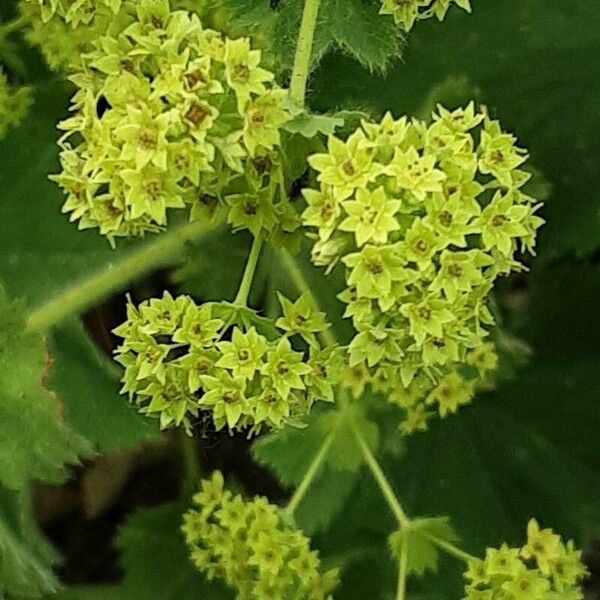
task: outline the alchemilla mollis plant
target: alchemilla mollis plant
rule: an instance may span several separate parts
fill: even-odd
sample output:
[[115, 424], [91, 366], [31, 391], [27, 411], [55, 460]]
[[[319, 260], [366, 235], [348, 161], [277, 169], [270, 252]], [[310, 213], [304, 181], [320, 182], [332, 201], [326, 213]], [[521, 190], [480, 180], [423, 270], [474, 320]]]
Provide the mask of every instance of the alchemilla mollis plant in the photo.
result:
[[[10, 527], [0, 517], [0, 598], [61, 598], [52, 554], [33, 526], [28, 489], [32, 480], [60, 483], [68, 466], [91, 456], [103, 444], [69, 428], [53, 394], [46, 387], [50, 365], [44, 340], [46, 331], [158, 268], [183, 263], [163, 293], [141, 299], [133, 287], [120, 304], [124, 318], [111, 332], [116, 341], [111, 365], [96, 355], [106, 378], [117, 371], [120, 382], [119, 410], [150, 436], [173, 429], [184, 459], [184, 487], [167, 529], [164, 514], [134, 516], [121, 533], [126, 563], [134, 553], [135, 531], [158, 531], [175, 542], [189, 586], [176, 596], [265, 600], [322, 600], [351, 597], [345, 569], [361, 553], [355, 545], [354, 522], [335, 521], [355, 484], [375, 506], [368, 518], [385, 524], [385, 535], [369, 538], [366, 551], [394, 566], [394, 582], [382, 577], [373, 586], [388, 598], [445, 598], [438, 577], [461, 582], [463, 600], [582, 600], [587, 570], [574, 541], [563, 539], [537, 514], [521, 524], [522, 539], [503, 538], [465, 545], [451, 513], [435, 515], [403, 502], [403, 479], [393, 464], [413, 441], [426, 445], [433, 428], [443, 441], [445, 428], [480, 410], [478, 398], [517, 372], [525, 346], [505, 331], [496, 293], [515, 274], [525, 277], [535, 254], [544, 187], [526, 149], [502, 122], [502, 105], [491, 107], [474, 97], [459, 104], [434, 103], [416, 116], [366, 110], [363, 105], [320, 114], [307, 106], [307, 90], [312, 70], [332, 41], [323, 41], [330, 26], [332, 40], [369, 67], [385, 69], [400, 52], [404, 36], [422, 27], [477, 8], [470, 0], [294, 0], [273, 2], [254, 0], [18, 0], [13, 19], [0, 26], [0, 51], [18, 32], [70, 94], [70, 106], [57, 121], [56, 165], [45, 173], [62, 199], [63, 226], [92, 231], [99, 252], [115, 253], [108, 266], [29, 312], [0, 288], [0, 377], [8, 403], [0, 412], [0, 486], [19, 517]], [[199, 464], [199, 443], [217, 433], [248, 440], [259, 463], [272, 467], [281, 484], [294, 489], [286, 503], [242, 490], [236, 478]], [[17, 62], [0, 69], [0, 137], [13, 135], [39, 108]], [[362, 14], [374, 40], [357, 41], [341, 23]], [[124, 577], [123, 597], [135, 598], [141, 579], [134, 569]], [[236, 281], [234, 289], [188, 284], [192, 278]], [[20, 422], [26, 432], [16, 448], [8, 432]], [[379, 64], [367, 42], [388, 48]], [[447, 481], [448, 495], [459, 493], [462, 481]], [[27, 405], [44, 406], [28, 418]], [[361, 467], [371, 476], [354, 480]], [[243, 255], [239, 278], [234, 264]]]

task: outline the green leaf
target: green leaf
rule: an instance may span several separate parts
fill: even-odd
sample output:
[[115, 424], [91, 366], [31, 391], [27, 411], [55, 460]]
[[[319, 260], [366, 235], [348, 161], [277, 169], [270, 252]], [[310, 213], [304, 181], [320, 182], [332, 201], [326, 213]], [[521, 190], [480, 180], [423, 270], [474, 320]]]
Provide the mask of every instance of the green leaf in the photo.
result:
[[[31, 479], [58, 484], [67, 477], [67, 465], [78, 463], [80, 456], [87, 456], [92, 452], [88, 442], [69, 428], [62, 418], [59, 399], [45, 387], [50, 364], [43, 338], [39, 335], [23, 333], [11, 336], [0, 345], [0, 455], [0, 483], [12, 489], [23, 489]], [[8, 300], [0, 287], [0, 305], [8, 305]]]
[[[506, 127], [517, 135], [521, 145], [531, 150], [533, 164], [551, 181], [553, 193], [541, 215], [548, 221], [541, 233], [539, 253], [588, 255], [600, 246], [600, 221], [597, 167], [600, 150], [600, 124], [596, 108], [600, 103], [600, 45], [596, 25], [600, 17], [600, 3], [575, 0], [478, 0], [471, 15], [459, 10], [450, 11], [442, 25], [431, 19], [418, 24], [409, 37], [404, 60], [395, 64], [386, 78], [369, 74], [341, 55], [328, 57], [312, 80], [314, 95], [313, 110], [330, 111], [341, 106], [367, 106], [379, 113], [390, 109], [395, 115], [420, 113], [433, 88], [451, 77], [458, 81], [466, 79], [477, 91], [476, 95]], [[469, 99], [453, 97], [463, 103]]]
[[52, 356], [54, 361], [50, 383], [61, 399], [65, 407], [65, 420], [77, 432], [93, 443], [100, 452], [132, 449], [142, 443], [157, 440], [159, 436], [158, 428], [146, 418], [139, 414], [127, 401], [126, 397], [119, 394], [120, 382], [120, 372], [116, 365], [96, 347], [86, 334], [81, 323], [75, 320], [57, 328], [52, 335]]
[[435, 518], [420, 518], [411, 520], [410, 526], [402, 528], [391, 535], [389, 539], [390, 546], [395, 557], [399, 560], [405, 544], [408, 551], [407, 572], [422, 576], [427, 569], [437, 573], [440, 551], [433, 538], [445, 542], [453, 543], [459, 540], [451, 525], [448, 517], [439, 517]]
[[57, 561], [57, 556], [40, 534], [31, 513], [28, 494], [24, 492], [12, 492], [0, 485], [0, 598], [6, 593], [10, 598], [29, 600], [54, 592], [58, 589], [59, 584], [53, 572], [53, 566]]
[[334, 432], [333, 441], [327, 458], [327, 462], [333, 470], [357, 473], [365, 461], [349, 424], [350, 419], [353, 423], [353, 427], [359, 431], [373, 453], [377, 450], [379, 439], [379, 431], [377, 425], [367, 419], [360, 405], [355, 404], [343, 409], [344, 414], [342, 418], [337, 412], [331, 412], [323, 415], [321, 422], [318, 426], [326, 432]]
[[351, 473], [334, 470], [329, 466], [325, 466], [311, 484], [309, 492], [305, 496], [295, 512], [295, 521], [305, 534], [310, 536], [318, 532], [326, 532], [333, 517], [340, 512], [343, 507], [356, 483], [356, 477]]
[[344, 124], [344, 120], [338, 117], [325, 115], [315, 115], [306, 113], [302, 113], [284, 125], [284, 129], [291, 133], [296, 133], [310, 139], [320, 134], [328, 136], [334, 134], [336, 128], [340, 127]]
[[[325, 0], [321, 4], [313, 45], [312, 58], [314, 65], [333, 47], [339, 47], [368, 69], [385, 70], [391, 60], [400, 54], [401, 40], [392, 19], [380, 17], [378, 3], [359, 0]], [[292, 66], [304, 2], [304, 0], [287, 0], [275, 9], [269, 8], [269, 4], [263, 0], [224, 0], [223, 5], [229, 12], [229, 26], [241, 28], [247, 32], [257, 29], [266, 39], [267, 50], [272, 56], [277, 57], [277, 67], [288, 72]]]
[[190, 560], [185, 542], [180, 531], [182, 516], [186, 509], [185, 505], [174, 503], [140, 511], [130, 517], [120, 532], [118, 546], [122, 552], [122, 563], [125, 573], [123, 584], [123, 599], [132, 600], [154, 598], [166, 600], [225, 600], [233, 596], [216, 584], [207, 582], [195, 568]]
[[391, 61], [400, 57], [401, 39], [392, 19], [383, 17], [379, 14], [380, 2], [364, 2], [364, 0], [329, 0], [324, 2], [321, 27], [330, 32], [338, 46], [357, 60], [362, 65], [370, 70], [376, 70], [385, 71]]

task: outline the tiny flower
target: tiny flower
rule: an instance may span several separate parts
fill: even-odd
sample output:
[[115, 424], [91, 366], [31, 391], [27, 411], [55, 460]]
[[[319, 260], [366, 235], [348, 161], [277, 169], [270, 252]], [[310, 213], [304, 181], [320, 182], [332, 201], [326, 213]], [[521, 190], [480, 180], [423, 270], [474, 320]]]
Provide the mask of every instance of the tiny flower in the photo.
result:
[[281, 338], [276, 347], [272, 350], [268, 352], [266, 364], [262, 368], [262, 373], [271, 379], [273, 386], [285, 399], [292, 390], [302, 390], [306, 388], [302, 377], [311, 371], [311, 367], [303, 362], [303, 355], [292, 350], [289, 340], [286, 338]]
[[259, 95], [265, 92], [266, 88], [265, 83], [272, 81], [273, 74], [260, 67], [261, 55], [260, 50], [250, 50], [250, 41], [246, 38], [241, 38], [234, 40], [226, 40], [224, 57], [228, 84], [236, 93], [238, 101], [238, 109], [241, 113], [245, 105], [252, 95]]
[[436, 156], [420, 156], [416, 149], [412, 146], [406, 151], [396, 149], [393, 159], [387, 169], [387, 173], [392, 176], [399, 187], [412, 193], [417, 200], [424, 200], [427, 194], [431, 192], [442, 192], [442, 182], [446, 179], [446, 175], [442, 171], [435, 168], [436, 160]]
[[389, 199], [381, 186], [373, 192], [363, 189], [357, 190], [356, 199], [343, 201], [343, 208], [348, 216], [339, 225], [340, 231], [349, 231], [355, 234], [357, 246], [361, 246], [370, 241], [376, 243], [386, 243], [390, 233], [399, 229], [400, 225], [394, 217], [400, 206], [400, 201]]
[[320, 173], [318, 178], [323, 184], [333, 186], [340, 199], [348, 198], [356, 188], [365, 188], [368, 182], [373, 181], [379, 174], [381, 169], [379, 165], [373, 162], [372, 155], [365, 141], [365, 135], [359, 131], [351, 135], [345, 143], [334, 136], [328, 137], [328, 154], [315, 154], [309, 157], [309, 164]]
[[233, 375], [242, 377], [246, 379], [252, 379], [256, 371], [261, 369], [263, 363], [262, 358], [267, 351], [268, 346], [265, 338], [261, 335], [257, 333], [254, 327], [250, 328], [247, 332], [243, 333], [239, 328], [234, 327], [231, 341], [218, 342], [217, 346], [222, 355], [216, 366], [231, 370]]

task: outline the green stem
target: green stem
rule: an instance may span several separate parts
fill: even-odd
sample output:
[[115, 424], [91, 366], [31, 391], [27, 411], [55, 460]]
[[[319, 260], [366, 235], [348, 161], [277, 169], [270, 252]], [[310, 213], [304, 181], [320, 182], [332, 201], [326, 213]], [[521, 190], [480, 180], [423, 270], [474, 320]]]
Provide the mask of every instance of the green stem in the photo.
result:
[[0, 39], [4, 39], [10, 35], [23, 29], [29, 24], [29, 19], [26, 15], [22, 15], [12, 20], [6, 23], [7, 24], [0, 25]]
[[[285, 250], [279, 250], [278, 254], [281, 262], [298, 291], [309, 298], [315, 310], [319, 310], [319, 304], [309, 284], [302, 273], [295, 259]], [[332, 330], [329, 328], [319, 334], [325, 346], [337, 346], [337, 341], [335, 335]]]
[[189, 436], [181, 429], [178, 434], [179, 447], [183, 464], [183, 477], [182, 496], [186, 499], [192, 496], [196, 490], [200, 476], [200, 468], [198, 460], [197, 449], [194, 438]]
[[462, 550], [449, 542], [440, 539], [432, 535], [426, 535], [430, 540], [442, 550], [448, 554], [466, 563], [477, 559], [478, 558]]
[[304, 9], [297, 43], [294, 63], [290, 85], [290, 98], [300, 107], [304, 106], [307, 82], [310, 69], [313, 42], [314, 36], [320, 4], [320, 0], [305, 0]]
[[335, 429], [327, 436], [306, 472], [303, 478], [286, 507], [285, 511], [288, 515], [292, 516], [301, 502], [324, 462], [332, 444], [335, 434]]
[[245, 269], [239, 289], [233, 304], [246, 307], [249, 294], [264, 239], [261, 234], [254, 239], [248, 258]]
[[405, 600], [406, 594], [406, 588], [408, 565], [408, 538], [402, 545], [401, 550], [401, 554], [399, 564], [399, 572], [397, 592], [397, 600]]
[[410, 520], [403, 509], [383, 471], [370, 449], [361, 432], [349, 418], [349, 424], [359, 447], [368, 466], [382, 493], [398, 522], [402, 528], [410, 526]]
[[161, 266], [178, 262], [188, 245], [200, 239], [210, 231], [211, 227], [203, 222], [198, 221], [187, 224], [162, 235], [149, 242], [113, 264], [91, 275], [32, 311], [28, 317], [26, 327], [27, 331], [43, 331], [58, 323], [68, 316], [85, 311], [110, 294], [120, 290], [133, 281]]

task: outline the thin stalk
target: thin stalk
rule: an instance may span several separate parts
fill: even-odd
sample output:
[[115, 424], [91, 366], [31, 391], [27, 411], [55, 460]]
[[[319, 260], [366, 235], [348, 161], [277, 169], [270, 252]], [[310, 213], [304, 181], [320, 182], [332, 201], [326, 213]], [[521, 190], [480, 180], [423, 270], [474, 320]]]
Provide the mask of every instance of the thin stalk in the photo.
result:
[[200, 239], [210, 231], [212, 227], [200, 221], [187, 224], [162, 235], [149, 242], [108, 267], [102, 269], [62, 292], [30, 313], [27, 320], [26, 329], [31, 332], [46, 330], [71, 315], [83, 312], [105, 297], [124, 288], [129, 283], [154, 270], [158, 266], [171, 264], [180, 260], [188, 245]]
[[187, 499], [195, 492], [197, 487], [200, 476], [200, 468], [199, 464], [196, 444], [193, 437], [188, 436], [182, 429], [177, 434], [183, 466], [183, 475], [182, 496]]
[[286, 507], [285, 511], [288, 515], [292, 516], [304, 497], [313, 481], [318, 473], [326, 458], [335, 436], [335, 429], [327, 436], [306, 472], [303, 478]]
[[426, 535], [430, 540], [442, 550], [448, 554], [466, 563], [477, 559], [478, 558], [462, 550], [449, 542], [440, 539], [432, 535]]
[[397, 592], [396, 600], [405, 600], [406, 594], [406, 589], [408, 565], [408, 538], [402, 545], [401, 550], [401, 554], [399, 564], [399, 572]]
[[[309, 298], [315, 310], [319, 310], [319, 304], [309, 284], [297, 264], [296, 260], [285, 250], [279, 250], [278, 254], [281, 262], [298, 291]], [[335, 335], [330, 327], [319, 334], [325, 346], [337, 346]]]
[[6, 23], [7, 24], [0, 25], [0, 40], [4, 39], [10, 35], [23, 29], [29, 24], [29, 19], [26, 15], [22, 15], [12, 20]]
[[350, 426], [358, 445], [369, 468], [390, 508], [402, 528], [410, 526], [410, 520], [403, 509], [383, 471], [362, 435], [360, 431], [352, 421], [348, 419]]
[[238, 292], [234, 301], [234, 304], [241, 306], [246, 306], [252, 283], [263, 243], [263, 237], [260, 235], [254, 239], [248, 258], [245, 269]]
[[299, 107], [303, 107], [305, 102], [306, 88], [309, 74], [315, 28], [316, 28], [317, 21], [320, 4], [320, 0], [306, 0], [305, 4], [297, 43], [294, 64], [290, 84], [290, 97]]

